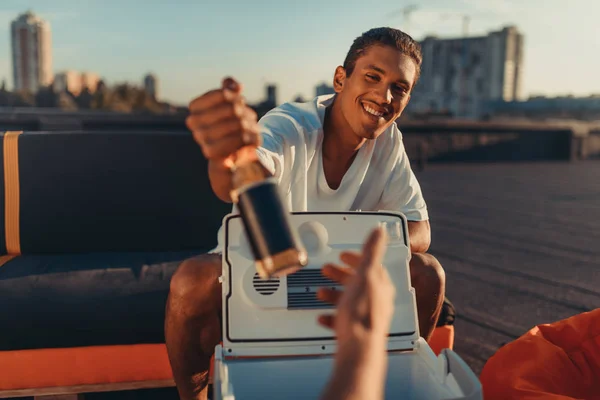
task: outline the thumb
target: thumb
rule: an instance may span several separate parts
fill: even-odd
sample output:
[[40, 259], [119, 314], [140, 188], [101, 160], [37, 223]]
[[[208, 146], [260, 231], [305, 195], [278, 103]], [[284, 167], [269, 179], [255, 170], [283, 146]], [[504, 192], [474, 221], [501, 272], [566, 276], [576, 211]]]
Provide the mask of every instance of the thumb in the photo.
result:
[[237, 94], [241, 93], [243, 86], [243, 85], [231, 77], [226, 77], [222, 82], [222, 88], [228, 90], [229, 90], [234, 93]]

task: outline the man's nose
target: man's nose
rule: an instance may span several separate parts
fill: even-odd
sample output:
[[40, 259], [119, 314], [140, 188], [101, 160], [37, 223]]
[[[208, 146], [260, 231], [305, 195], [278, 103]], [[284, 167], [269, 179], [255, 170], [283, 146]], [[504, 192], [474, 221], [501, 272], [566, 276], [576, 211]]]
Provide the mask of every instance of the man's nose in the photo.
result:
[[383, 84], [376, 90], [378, 99], [381, 104], [389, 104], [391, 103], [393, 98], [392, 91], [391, 87], [389, 85]]

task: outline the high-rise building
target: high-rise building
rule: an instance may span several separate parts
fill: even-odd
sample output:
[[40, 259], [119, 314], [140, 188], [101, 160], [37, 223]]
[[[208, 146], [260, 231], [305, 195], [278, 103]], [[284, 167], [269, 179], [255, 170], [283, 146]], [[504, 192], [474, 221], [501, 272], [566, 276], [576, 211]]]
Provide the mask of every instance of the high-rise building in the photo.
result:
[[53, 81], [52, 68], [51, 35], [50, 26], [48, 22], [41, 19], [30, 11], [18, 16], [11, 24], [12, 63], [13, 69], [14, 89], [17, 91], [27, 91], [32, 93], [37, 92], [40, 87], [49, 86]]
[[317, 86], [316, 85], [315, 93], [316, 91], [316, 96], [331, 94], [335, 93], [334, 88], [331, 86], [323, 82]]
[[520, 99], [522, 95], [523, 57], [523, 36], [516, 27], [510, 26], [496, 32], [492, 32], [485, 36], [448, 39], [440, 39], [433, 37], [427, 37], [421, 43], [423, 54], [422, 75], [411, 97], [410, 111], [448, 111], [457, 116], [475, 118], [480, 117], [484, 111], [486, 102], [496, 100], [511, 101]]
[[252, 107], [257, 112], [259, 119], [269, 111], [277, 106], [277, 86], [274, 84], [270, 84], [266, 86], [266, 99]]
[[267, 93], [267, 97], [266, 102], [274, 106], [278, 105], [277, 104], [277, 86], [273, 84], [269, 84], [271, 85], [267, 85], [266, 89]]
[[156, 76], [152, 74], [147, 74], [144, 78], [144, 89], [146, 93], [150, 96], [154, 98], [158, 98], [158, 80]]

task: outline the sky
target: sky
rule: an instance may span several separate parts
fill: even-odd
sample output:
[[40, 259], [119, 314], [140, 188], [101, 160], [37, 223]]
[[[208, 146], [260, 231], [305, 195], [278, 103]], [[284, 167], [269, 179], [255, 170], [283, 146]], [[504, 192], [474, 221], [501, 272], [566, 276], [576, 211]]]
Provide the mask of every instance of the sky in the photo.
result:
[[[13, 86], [10, 41], [10, 22], [28, 9], [50, 22], [52, 35], [53, 71], [74, 70], [96, 72], [110, 84], [128, 81], [140, 85], [145, 74], [151, 72], [159, 78], [159, 96], [164, 100], [183, 105], [205, 92], [219, 86], [223, 77], [231, 75], [243, 83], [245, 96], [252, 103], [266, 98], [265, 85], [272, 82], [278, 86], [278, 103], [289, 101], [299, 95], [311, 99], [315, 94], [315, 86], [321, 82], [331, 83], [335, 67], [341, 64], [353, 40], [371, 27], [388, 26], [405, 30], [419, 41], [430, 33], [442, 37], [460, 37], [462, 33], [462, 15], [470, 15], [469, 35], [481, 35], [513, 24], [525, 35], [524, 95], [587, 95], [600, 92], [600, 26], [597, 21], [600, 10], [600, 0], [429, 0], [267, 0], [174, 0], [170, 4], [164, 0], [0, 0], [0, 79], [6, 79], [9, 88]], [[409, 4], [417, 7], [406, 21], [400, 9]]]

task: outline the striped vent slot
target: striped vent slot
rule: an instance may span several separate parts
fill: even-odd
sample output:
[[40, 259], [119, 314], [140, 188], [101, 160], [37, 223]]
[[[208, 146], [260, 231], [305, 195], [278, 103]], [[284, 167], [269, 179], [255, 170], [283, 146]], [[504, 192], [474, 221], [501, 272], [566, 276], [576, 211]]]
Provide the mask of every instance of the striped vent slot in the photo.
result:
[[288, 309], [312, 309], [333, 308], [331, 304], [322, 302], [316, 298], [316, 292], [319, 287], [328, 287], [342, 290], [341, 286], [335, 282], [323, 276], [320, 269], [302, 269], [287, 277], [288, 305]]
[[280, 285], [280, 281], [279, 278], [262, 279], [256, 272], [253, 278], [253, 285], [256, 291], [262, 295], [271, 295], [277, 291]]

